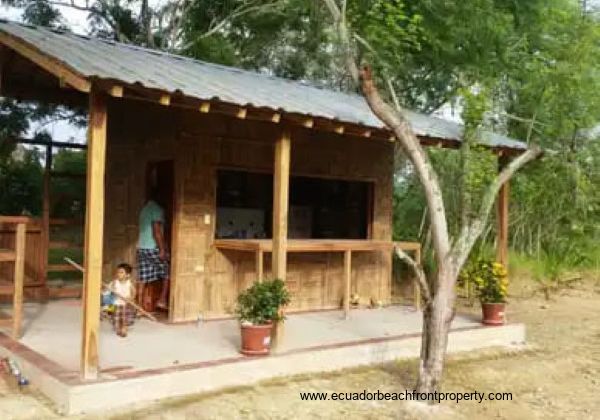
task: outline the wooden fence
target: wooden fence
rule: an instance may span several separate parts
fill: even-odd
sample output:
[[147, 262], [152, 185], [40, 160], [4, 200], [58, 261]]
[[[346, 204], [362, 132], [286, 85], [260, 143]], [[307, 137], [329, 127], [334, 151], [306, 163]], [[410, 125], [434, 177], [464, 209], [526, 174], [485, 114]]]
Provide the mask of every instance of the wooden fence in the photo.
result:
[[24, 217], [0, 217], [0, 225], [4, 226], [9, 225], [12, 229], [14, 238], [12, 246], [8, 246], [0, 245], [0, 267], [12, 267], [11, 279], [0, 279], [0, 296], [7, 296], [12, 298], [12, 317], [7, 319], [2, 319], [0, 324], [8, 323], [12, 325], [12, 335], [14, 339], [20, 338], [23, 306], [24, 275], [25, 271], [26, 239], [26, 226], [31, 223], [31, 219]]
[[[71, 266], [66, 264], [48, 264], [48, 258], [50, 250], [55, 249], [76, 250], [81, 248], [80, 244], [62, 240], [58, 241], [50, 241], [52, 234], [44, 235], [43, 224], [43, 218], [27, 218], [26, 231], [26, 243], [24, 261], [24, 284], [26, 296], [35, 298], [79, 296], [80, 292], [79, 288], [68, 288], [54, 287], [48, 283], [48, 274], [52, 272], [67, 272], [76, 270]], [[0, 249], [14, 249], [16, 245], [16, 226], [14, 220], [23, 218], [10, 216], [0, 216]], [[77, 220], [63, 219], [50, 219], [50, 228], [55, 230], [70, 226], [81, 226], [82, 222]], [[0, 280], [12, 279], [14, 275], [14, 264], [0, 264]], [[50, 239], [47, 243], [46, 238]]]

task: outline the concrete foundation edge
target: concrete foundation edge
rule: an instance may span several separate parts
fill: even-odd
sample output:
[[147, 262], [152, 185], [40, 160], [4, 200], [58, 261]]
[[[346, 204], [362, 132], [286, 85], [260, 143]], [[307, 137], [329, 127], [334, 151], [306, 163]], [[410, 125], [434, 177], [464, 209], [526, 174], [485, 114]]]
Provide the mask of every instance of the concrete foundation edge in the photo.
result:
[[[262, 380], [292, 375], [324, 372], [365, 365], [382, 363], [398, 359], [419, 357], [421, 337], [405, 337], [387, 341], [358, 343], [354, 345], [294, 352], [270, 357], [252, 359], [204, 367], [176, 370], [158, 374], [144, 375], [134, 378], [105, 381], [87, 384], [71, 385], [66, 384], [29, 362], [21, 359], [4, 348], [0, 347], [0, 355], [14, 358], [34, 387], [54, 402], [58, 411], [67, 415], [96, 412], [134, 404], [147, 403], [166, 398], [178, 397], [232, 387], [249, 385]], [[505, 326], [470, 329], [450, 332], [448, 346], [448, 353], [463, 352], [492, 347], [517, 347], [525, 344], [525, 326], [521, 324], [511, 324]]]

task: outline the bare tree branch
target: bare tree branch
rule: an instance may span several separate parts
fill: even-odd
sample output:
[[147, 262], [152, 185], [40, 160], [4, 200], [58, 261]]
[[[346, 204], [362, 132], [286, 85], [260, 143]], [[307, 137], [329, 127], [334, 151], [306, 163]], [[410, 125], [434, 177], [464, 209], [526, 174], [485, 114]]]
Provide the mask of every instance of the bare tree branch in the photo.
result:
[[409, 157], [415, 169], [417, 175], [424, 190], [428, 208], [434, 246], [436, 253], [436, 260], [441, 263], [447, 255], [450, 249], [445, 209], [439, 181], [427, 154], [423, 149], [417, 137], [403, 113], [390, 107], [381, 97], [378, 92], [371, 75], [370, 69], [365, 67], [361, 72], [362, 90], [372, 111], [393, 131], [404, 151]]
[[[402, 108], [399, 101], [398, 96], [394, 87], [392, 81], [390, 77], [384, 74], [384, 78], [386, 85], [396, 109], [400, 111]], [[379, 55], [376, 51], [370, 44], [370, 43], [358, 34], [353, 34], [354, 38], [362, 45], [366, 48], [373, 54], [377, 57], [379, 57]]]
[[412, 163], [423, 187], [428, 206], [436, 259], [440, 267], [450, 250], [448, 231], [445, 209], [438, 177], [434, 170], [427, 154], [423, 149], [410, 124], [401, 109], [393, 109], [382, 99], [373, 80], [370, 68], [366, 66], [359, 71], [348, 33], [348, 29], [340, 10], [334, 0], [323, 0], [329, 9], [336, 24], [341, 42], [345, 51], [347, 66], [354, 80], [361, 82], [362, 91], [372, 111], [387, 127], [393, 131], [404, 151], [408, 156]]
[[451, 256], [456, 262], [457, 269], [461, 268], [467, 259], [473, 245], [484, 229], [487, 219], [499, 191], [503, 184], [507, 182], [519, 169], [542, 154], [542, 149], [536, 145], [533, 145], [525, 152], [515, 159], [500, 172], [489, 186], [484, 194], [478, 214], [470, 223], [463, 225], [457, 240], [452, 248]]
[[195, 40], [189, 42], [182, 46], [183, 50], [190, 48], [199, 40], [207, 38], [217, 33], [225, 28], [227, 24], [228, 24], [234, 20], [250, 13], [261, 12], [271, 9], [276, 9], [283, 6], [282, 1], [274, 0], [266, 4], [255, 4], [251, 1], [245, 4], [239, 6], [228, 15], [222, 19], [211, 22], [207, 31], [197, 36]]
[[48, 3], [55, 6], [71, 8], [75, 10], [87, 12], [103, 20], [115, 33], [117, 39], [121, 42], [131, 42], [127, 36], [123, 34], [117, 21], [116, 21], [103, 10], [95, 6], [90, 6], [88, 1], [85, 2], [85, 6], [79, 5], [74, 0], [68, 1], [52, 0]]
[[337, 22], [341, 21], [342, 17], [341, 16], [341, 12], [339, 8], [335, 2], [335, 0], [324, 0], [324, 2], [328, 8], [334, 21], [334, 22], [338, 23]]
[[375, 84], [369, 67], [365, 66], [359, 71], [356, 56], [348, 34], [345, 18], [334, 0], [323, 0], [329, 9], [337, 27], [340, 40], [345, 51], [347, 68], [355, 81], [359, 79], [363, 94], [371, 110], [395, 135], [398, 143], [413, 165], [416, 174], [424, 191], [430, 223], [429, 230], [431, 234], [437, 267], [432, 279], [431, 290], [423, 271], [416, 262], [396, 247], [396, 255], [411, 266], [428, 303], [423, 312], [423, 325], [419, 376], [416, 388], [418, 392], [432, 392], [437, 390], [441, 381], [450, 325], [454, 316], [455, 288], [458, 273], [470, 251], [476, 238], [480, 235], [497, 193], [503, 183], [522, 166], [539, 155], [540, 151], [536, 148], [527, 151], [504, 169], [486, 192], [480, 211], [480, 216], [472, 223], [464, 227], [457, 242], [451, 248], [445, 208], [439, 180], [427, 153], [421, 145], [406, 116], [401, 108], [396, 109], [383, 100]]
[[[352, 48], [352, 44], [348, 33], [348, 29], [346, 24], [345, 17], [336, 3], [335, 0], [323, 0], [330, 11], [331, 14], [338, 31], [338, 35], [344, 51], [346, 66], [354, 83], [358, 85], [360, 82], [360, 74], [353, 49]], [[345, 0], [344, 2], [344, 10], [345, 8]]]
[[430, 305], [432, 298], [431, 293], [427, 279], [424, 271], [421, 265], [412, 258], [403, 250], [397, 245], [394, 248], [395, 253], [399, 259], [409, 265], [415, 275], [415, 281], [420, 289], [421, 290], [421, 294], [426, 306]]

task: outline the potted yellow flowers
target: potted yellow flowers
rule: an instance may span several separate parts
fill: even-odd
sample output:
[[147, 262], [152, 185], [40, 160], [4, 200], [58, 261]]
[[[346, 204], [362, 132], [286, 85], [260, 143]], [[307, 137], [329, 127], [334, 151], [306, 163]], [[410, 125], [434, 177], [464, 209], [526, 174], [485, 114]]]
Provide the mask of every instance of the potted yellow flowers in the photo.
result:
[[482, 306], [483, 320], [483, 324], [488, 325], [503, 325], [505, 322], [505, 309], [508, 283], [507, 270], [501, 263], [483, 259], [479, 259], [463, 270], [461, 274], [462, 280], [468, 279], [469, 283], [473, 284]]

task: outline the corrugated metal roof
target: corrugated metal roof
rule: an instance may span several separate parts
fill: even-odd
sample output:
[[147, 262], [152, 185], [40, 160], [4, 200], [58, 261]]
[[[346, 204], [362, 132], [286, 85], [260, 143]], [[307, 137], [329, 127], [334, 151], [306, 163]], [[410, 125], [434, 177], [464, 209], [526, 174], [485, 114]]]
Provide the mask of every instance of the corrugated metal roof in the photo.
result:
[[[179, 92], [187, 96], [206, 100], [215, 99], [243, 106], [266, 107], [273, 109], [381, 128], [384, 124], [371, 112], [363, 96], [324, 89], [308, 84], [235, 68], [218, 65], [168, 53], [86, 36], [40, 27], [29, 26], [0, 20], [0, 30], [33, 46], [45, 54], [65, 64], [86, 78], [110, 79], [169, 92]], [[461, 140], [463, 129], [461, 125], [439, 118], [408, 111], [408, 117], [417, 135], [452, 140]], [[526, 149], [526, 144], [495, 133], [485, 132], [483, 140], [486, 145], [516, 149]]]

